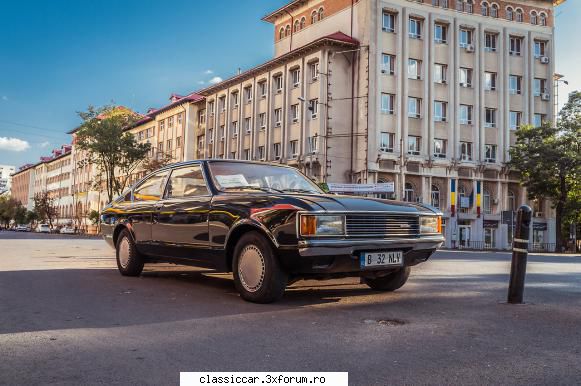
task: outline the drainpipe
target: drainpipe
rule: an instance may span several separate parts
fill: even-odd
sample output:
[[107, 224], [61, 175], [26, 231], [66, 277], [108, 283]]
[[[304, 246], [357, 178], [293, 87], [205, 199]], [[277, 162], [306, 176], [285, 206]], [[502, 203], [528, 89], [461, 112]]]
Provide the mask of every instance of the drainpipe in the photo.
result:
[[284, 12], [288, 14], [290, 16], [291, 20], [290, 27], [291, 25], [290, 43], [289, 48], [289, 52], [292, 51], [292, 46], [294, 30], [294, 17], [289, 11], [285, 9]]

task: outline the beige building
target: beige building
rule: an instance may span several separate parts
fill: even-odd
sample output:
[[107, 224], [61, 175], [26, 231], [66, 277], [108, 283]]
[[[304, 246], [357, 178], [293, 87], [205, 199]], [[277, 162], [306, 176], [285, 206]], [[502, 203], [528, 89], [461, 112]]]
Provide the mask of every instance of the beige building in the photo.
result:
[[394, 182], [395, 190], [389, 197], [437, 206], [445, 212], [448, 246], [508, 248], [511, 237], [511, 226], [502, 222], [501, 214], [528, 202], [535, 210], [535, 227], [531, 240], [539, 247], [551, 249], [554, 242], [554, 217], [549, 203], [540, 200], [529, 202], [524, 189], [519, 186], [518, 177], [504, 166], [517, 128], [520, 124], [539, 124], [544, 120], [553, 120], [554, 28], [554, 4], [549, 0], [516, 1], [294, 0], [262, 19], [274, 25], [275, 59], [198, 92], [206, 97], [205, 129], [196, 134], [196, 157], [266, 160], [295, 165], [317, 179], [327, 182]]

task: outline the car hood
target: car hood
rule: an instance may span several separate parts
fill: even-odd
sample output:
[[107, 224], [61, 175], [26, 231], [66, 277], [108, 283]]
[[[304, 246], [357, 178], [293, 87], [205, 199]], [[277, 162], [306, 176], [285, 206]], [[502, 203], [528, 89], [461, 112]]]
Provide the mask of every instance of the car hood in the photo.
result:
[[312, 210], [317, 211], [344, 212], [400, 212], [414, 214], [421, 213], [440, 214], [436, 209], [425, 205], [373, 198], [369, 198], [341, 195], [297, 195], [295, 198], [311, 206]]

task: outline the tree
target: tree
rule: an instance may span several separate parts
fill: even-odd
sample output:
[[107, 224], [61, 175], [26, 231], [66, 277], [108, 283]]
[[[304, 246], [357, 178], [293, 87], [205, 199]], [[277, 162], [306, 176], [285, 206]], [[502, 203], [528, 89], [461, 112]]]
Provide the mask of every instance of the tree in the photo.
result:
[[57, 217], [58, 210], [54, 204], [54, 199], [50, 196], [48, 192], [44, 191], [35, 194], [33, 198], [34, 206], [34, 211], [36, 214], [36, 218], [41, 221], [46, 221], [52, 227], [53, 220]]
[[78, 113], [83, 122], [76, 133], [75, 141], [79, 149], [87, 152], [87, 158], [84, 162], [96, 166], [97, 176], [96, 181], [105, 183], [108, 198], [111, 202], [115, 196], [121, 194], [125, 188], [133, 171], [146, 159], [150, 149], [150, 143], [138, 144], [131, 132], [125, 131], [127, 127], [139, 119], [138, 115], [128, 109], [118, 106], [111, 105], [98, 108], [89, 106], [88, 111]]
[[535, 199], [546, 198], [551, 200], [556, 213], [556, 241], [559, 250], [564, 244], [563, 234], [567, 224], [564, 220], [571, 220], [579, 216], [578, 210], [581, 206], [581, 185], [578, 180], [581, 176], [581, 92], [575, 92], [570, 94], [568, 102], [559, 114], [557, 125], [553, 126], [550, 122], [544, 122], [540, 127], [524, 126], [519, 128], [516, 133], [516, 145], [510, 149], [511, 160], [508, 165], [521, 174], [521, 183], [527, 188], [529, 199]]
[[19, 201], [13, 198], [4, 197], [0, 197], [0, 223], [7, 227], [9, 226], [11, 221], [13, 220], [17, 223], [21, 224], [25, 222], [25, 216], [22, 215], [26, 213], [26, 210]]
[[170, 154], [162, 153], [158, 153], [158, 156], [144, 161], [141, 167], [146, 175], [172, 163], [173, 158]]

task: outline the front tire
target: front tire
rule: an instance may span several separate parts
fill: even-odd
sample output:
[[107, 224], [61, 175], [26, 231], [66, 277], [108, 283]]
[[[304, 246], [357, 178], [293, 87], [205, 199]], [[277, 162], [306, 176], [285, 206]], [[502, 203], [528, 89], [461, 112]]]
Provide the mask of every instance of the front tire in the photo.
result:
[[257, 232], [253, 231], [246, 234], [238, 241], [234, 250], [233, 267], [233, 273], [235, 286], [242, 298], [248, 301], [258, 303], [270, 303], [279, 299], [283, 296], [288, 280], [288, 276], [281, 268], [279, 262], [269, 241], [263, 236]]
[[124, 276], [139, 276], [144, 268], [144, 260], [142, 255], [138, 252], [134, 241], [130, 233], [127, 229], [123, 229], [118, 238], [116, 246], [116, 259], [119, 272]]
[[364, 278], [364, 282], [372, 289], [376, 291], [390, 292], [398, 289], [402, 287], [407, 281], [409, 277], [411, 271], [411, 267], [404, 267], [385, 276], [377, 277], [373, 277]]

